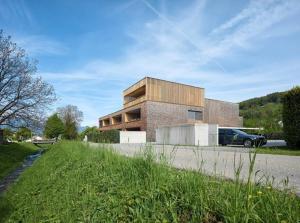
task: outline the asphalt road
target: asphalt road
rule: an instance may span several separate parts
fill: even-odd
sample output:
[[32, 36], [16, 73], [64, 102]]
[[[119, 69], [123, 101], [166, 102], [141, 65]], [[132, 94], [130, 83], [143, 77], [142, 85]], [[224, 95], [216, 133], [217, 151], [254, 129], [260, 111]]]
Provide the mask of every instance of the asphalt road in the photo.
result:
[[[229, 178], [233, 179], [235, 175], [235, 171], [238, 165], [242, 164], [241, 175], [240, 174], [241, 180], [247, 180], [250, 162], [249, 159], [249, 149], [237, 147], [204, 147], [182, 146], [160, 145], [152, 145], [153, 151], [158, 155], [164, 153], [170, 162], [171, 165], [178, 168], [200, 170], [206, 174]], [[273, 185], [279, 188], [284, 188], [284, 182], [288, 181], [288, 186], [294, 190], [300, 196], [300, 156], [273, 155], [269, 154], [257, 154], [254, 167], [254, 174], [256, 171], [256, 175], [252, 177], [252, 181], [261, 182], [271, 181], [274, 180]], [[133, 156], [142, 152], [145, 146], [144, 144], [108, 144], [114, 149], [121, 154], [128, 156]], [[93, 143], [89, 143], [94, 147], [100, 146], [99, 144]]]

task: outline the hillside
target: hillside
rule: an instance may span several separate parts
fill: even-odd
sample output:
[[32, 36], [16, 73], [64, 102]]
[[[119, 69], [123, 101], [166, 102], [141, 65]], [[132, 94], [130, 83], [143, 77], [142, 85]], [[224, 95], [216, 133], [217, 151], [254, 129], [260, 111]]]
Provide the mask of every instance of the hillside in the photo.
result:
[[281, 114], [282, 110], [281, 98], [285, 92], [274, 92], [276, 93], [269, 94], [265, 96], [253, 98], [239, 103], [240, 107], [240, 114], [244, 119], [244, 127], [261, 127], [265, 128], [264, 133], [275, 133], [282, 132], [282, 118]]

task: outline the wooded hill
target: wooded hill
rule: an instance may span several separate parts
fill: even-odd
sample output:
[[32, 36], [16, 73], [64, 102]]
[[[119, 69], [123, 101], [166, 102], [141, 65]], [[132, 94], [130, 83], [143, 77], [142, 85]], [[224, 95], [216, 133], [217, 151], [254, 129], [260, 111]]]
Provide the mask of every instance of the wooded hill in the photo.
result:
[[282, 132], [282, 107], [281, 98], [285, 92], [274, 92], [276, 93], [269, 94], [265, 96], [259, 97], [254, 98], [243, 101], [239, 103], [240, 107], [240, 114], [244, 119], [244, 127], [263, 127], [264, 131], [263, 132], [268, 134], [273, 133], [277, 133]]

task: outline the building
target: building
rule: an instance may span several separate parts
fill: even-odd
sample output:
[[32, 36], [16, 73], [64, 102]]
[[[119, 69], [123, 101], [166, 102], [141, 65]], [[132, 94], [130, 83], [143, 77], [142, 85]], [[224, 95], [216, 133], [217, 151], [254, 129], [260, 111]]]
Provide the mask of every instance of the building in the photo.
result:
[[139, 81], [123, 91], [123, 109], [100, 118], [99, 121], [99, 127], [100, 131], [104, 131], [114, 129], [126, 131], [146, 131], [147, 135], [147, 141], [155, 141], [155, 129], [161, 126], [166, 126], [191, 123], [200, 123], [219, 124], [219, 126], [239, 127], [242, 126], [242, 119], [239, 115], [239, 105], [234, 103], [210, 99], [205, 98], [205, 89], [198, 87], [158, 79], [149, 77], [146, 77]]

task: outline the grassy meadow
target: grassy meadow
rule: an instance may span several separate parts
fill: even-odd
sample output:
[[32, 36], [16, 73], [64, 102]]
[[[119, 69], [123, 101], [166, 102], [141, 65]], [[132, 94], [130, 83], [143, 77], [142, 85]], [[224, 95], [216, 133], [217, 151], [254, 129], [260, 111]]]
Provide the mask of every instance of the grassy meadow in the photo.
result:
[[236, 180], [231, 181], [214, 177], [209, 177], [195, 171], [178, 170], [170, 167], [164, 162], [158, 164], [154, 162], [154, 158], [150, 147], [144, 154], [134, 158], [130, 158], [119, 155], [108, 149], [92, 149], [80, 142], [62, 142], [53, 146], [31, 167], [22, 174], [19, 181], [8, 190], [0, 200], [0, 221], [7, 222], [273, 222], [296, 222], [300, 220], [300, 199], [288, 191], [278, 192], [271, 185], [264, 187], [250, 183], [243, 184], [238, 180], [239, 171], [237, 170]]
[[12, 171], [17, 167], [21, 165], [26, 156], [27, 156], [37, 151], [37, 147], [30, 143], [11, 143], [13, 144], [4, 145], [0, 145], [0, 180]]

